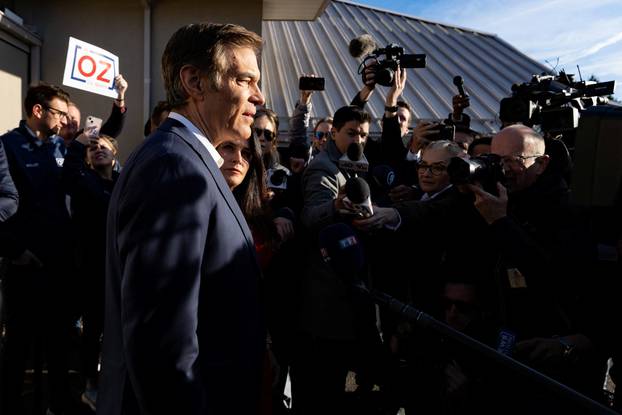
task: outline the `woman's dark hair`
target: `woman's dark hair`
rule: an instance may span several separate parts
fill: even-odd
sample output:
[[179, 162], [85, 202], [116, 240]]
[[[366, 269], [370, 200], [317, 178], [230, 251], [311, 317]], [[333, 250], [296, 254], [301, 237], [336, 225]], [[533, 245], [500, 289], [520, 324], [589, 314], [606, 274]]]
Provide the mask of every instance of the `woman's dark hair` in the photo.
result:
[[260, 144], [258, 139], [254, 133], [248, 140], [251, 153], [251, 158], [249, 161], [249, 169], [243, 181], [238, 186], [233, 189], [233, 193], [247, 221], [251, 222], [252, 219], [265, 214], [266, 208], [268, 204], [268, 191], [266, 183], [266, 171], [263, 164]]

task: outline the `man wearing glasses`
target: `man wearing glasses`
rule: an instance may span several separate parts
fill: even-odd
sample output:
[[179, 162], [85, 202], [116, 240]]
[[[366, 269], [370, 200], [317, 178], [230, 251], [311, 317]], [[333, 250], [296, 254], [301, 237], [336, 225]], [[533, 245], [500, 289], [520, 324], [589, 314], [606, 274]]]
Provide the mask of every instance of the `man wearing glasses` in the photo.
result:
[[65, 203], [65, 195], [60, 179], [61, 168], [64, 160], [53, 137], [66, 125], [69, 97], [65, 91], [53, 85], [40, 84], [29, 88], [24, 103], [27, 119], [21, 121], [19, 127], [0, 137], [6, 151], [9, 168], [21, 200], [16, 214], [1, 225], [0, 255], [7, 260], [8, 266], [2, 282], [6, 309], [6, 332], [1, 379], [1, 413], [21, 413], [21, 399], [27, 353], [36, 338], [42, 338], [46, 347], [51, 413], [62, 413], [66, 408], [68, 394], [67, 361], [67, 344], [71, 328], [71, 320], [68, 308], [71, 269], [66, 250], [71, 244], [69, 237], [69, 216]]

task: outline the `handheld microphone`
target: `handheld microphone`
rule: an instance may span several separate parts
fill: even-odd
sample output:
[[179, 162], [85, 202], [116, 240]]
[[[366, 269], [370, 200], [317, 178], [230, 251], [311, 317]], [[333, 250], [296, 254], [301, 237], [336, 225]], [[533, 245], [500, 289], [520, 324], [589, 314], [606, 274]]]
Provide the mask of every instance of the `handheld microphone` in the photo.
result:
[[359, 144], [355, 143], [351, 143], [348, 147], [346, 154], [343, 155], [338, 162], [339, 168], [353, 172], [367, 172], [369, 168], [369, 163], [363, 153], [363, 146]]
[[469, 96], [465, 93], [463, 86], [464, 83], [463, 80], [461, 76], [458, 75], [453, 78], [453, 83], [458, 89], [460, 95], [464, 97], [465, 97]]
[[380, 189], [384, 191], [389, 191], [397, 184], [395, 171], [390, 166], [386, 165], [377, 165], [372, 170], [372, 177], [375, 185]]
[[267, 174], [267, 187], [275, 189], [283, 189], [283, 190], [287, 189], [287, 179], [289, 175], [288, 171], [282, 169], [276, 168], [278, 169], [268, 169]]
[[337, 223], [328, 226], [320, 231], [319, 236], [319, 241], [320, 251], [325, 262], [329, 264], [339, 277], [343, 279], [347, 282], [354, 282], [357, 278], [357, 273], [363, 269], [364, 263], [364, 252], [354, 231], [350, 226], [342, 223]]
[[372, 37], [368, 34], [364, 34], [351, 40], [349, 44], [349, 52], [352, 57], [357, 58], [372, 53], [378, 47]]
[[348, 209], [360, 216], [365, 218], [373, 215], [373, 210], [370, 195], [370, 189], [368, 183], [363, 179], [359, 177], [355, 177], [348, 179], [345, 186], [346, 196], [344, 199], [344, 203]]
[[387, 207], [392, 206], [392, 201], [388, 194], [398, 183], [395, 171], [389, 165], [378, 165], [373, 168], [371, 172], [371, 179], [370, 183], [372, 198], [378, 206]]

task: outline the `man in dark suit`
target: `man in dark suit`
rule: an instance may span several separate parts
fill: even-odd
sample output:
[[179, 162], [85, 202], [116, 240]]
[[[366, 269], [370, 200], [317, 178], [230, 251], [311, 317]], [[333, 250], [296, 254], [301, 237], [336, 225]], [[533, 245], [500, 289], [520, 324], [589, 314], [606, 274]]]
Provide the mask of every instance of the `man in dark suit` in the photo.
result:
[[162, 57], [162, 70], [171, 111], [168, 119], [129, 158], [112, 195], [108, 220], [106, 303], [103, 356], [103, 371], [97, 409], [99, 414], [251, 414], [257, 411], [265, 336], [259, 294], [260, 275], [250, 231], [238, 206], [219, 170], [220, 157], [214, 148], [225, 140], [249, 138], [256, 106], [265, 103], [258, 85], [260, 74], [256, 61], [262, 42], [259, 36], [239, 26], [201, 23], [182, 27], [171, 37]]

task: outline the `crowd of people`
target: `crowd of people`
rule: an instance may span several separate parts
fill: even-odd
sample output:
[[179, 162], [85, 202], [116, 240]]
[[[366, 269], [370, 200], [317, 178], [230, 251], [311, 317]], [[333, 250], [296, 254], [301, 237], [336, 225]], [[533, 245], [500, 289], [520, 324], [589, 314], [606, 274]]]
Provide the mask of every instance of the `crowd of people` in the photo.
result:
[[[232, 24], [192, 24], [181, 28], [170, 38], [161, 60], [167, 100], [157, 104], [145, 128], [145, 140], [120, 167], [117, 141], [128, 113], [124, 99], [129, 86], [121, 74], [114, 79], [118, 95], [108, 119], [97, 132], [81, 129], [81, 110], [62, 88], [43, 83], [29, 87], [24, 103], [25, 118], [16, 129], [0, 136], [0, 244], [3, 324], [0, 403], [3, 414], [23, 414], [24, 374], [32, 347], [44, 349], [49, 387], [48, 414], [76, 413], [77, 403], [69, 388], [70, 337], [78, 319], [81, 323], [81, 402], [101, 414], [338, 414], [351, 413], [396, 414], [401, 407], [408, 414], [537, 413], [585, 413], [582, 407], [546, 393], [515, 374], [399, 314], [377, 307], [350, 286], [353, 278], [413, 306], [448, 326], [508, 355], [604, 405], [622, 404], [602, 392], [606, 372], [615, 381], [622, 357], [615, 327], [619, 312], [615, 299], [622, 255], [622, 220], [612, 207], [610, 245], [617, 248], [617, 259], [603, 261], [589, 211], [570, 204], [569, 159], [557, 160], [564, 141], [526, 125], [504, 123], [494, 136], [471, 130], [468, 95], [455, 95], [448, 118], [438, 123], [413, 122], [411, 106], [400, 98], [408, 80], [406, 70], [398, 68], [386, 95], [381, 135], [370, 137], [371, 117], [364, 106], [377, 90], [373, 63], [366, 65], [360, 92], [332, 114], [317, 114], [311, 126], [313, 91], [302, 90], [285, 128], [263, 98], [257, 61], [262, 41], [257, 34]], [[328, 226], [347, 223], [364, 249], [364, 267], [346, 278], [332, 266], [317, 236]], [[501, 181], [456, 183], [447, 170], [451, 162], [493, 154], [503, 170]], [[361, 177], [371, 188], [370, 207], [361, 211], [346, 188]], [[291, 381], [291, 408], [283, 392], [288, 376]], [[279, 132], [288, 131], [289, 142], [279, 141]]]

